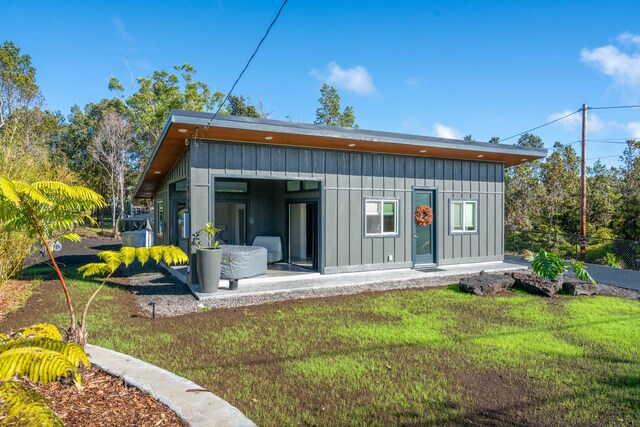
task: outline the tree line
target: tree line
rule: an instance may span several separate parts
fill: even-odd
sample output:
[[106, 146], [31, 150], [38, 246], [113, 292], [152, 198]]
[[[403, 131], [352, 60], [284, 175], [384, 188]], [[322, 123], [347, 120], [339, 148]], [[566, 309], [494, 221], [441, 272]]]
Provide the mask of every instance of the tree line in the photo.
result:
[[[117, 235], [118, 221], [124, 216], [127, 205], [132, 203], [133, 189], [158, 139], [171, 109], [191, 110], [260, 118], [268, 118], [272, 113], [265, 111], [261, 101], [256, 105], [242, 95], [231, 94], [223, 105], [225, 94], [196, 79], [196, 69], [187, 63], [169, 70], [159, 70], [135, 80], [129, 90], [115, 76], [110, 79], [107, 86], [110, 96], [82, 106], [74, 105], [67, 114], [48, 110], [36, 79], [36, 72], [30, 57], [11, 41], [5, 41], [0, 47], [0, 174], [10, 179], [31, 182], [38, 180], [57, 180], [85, 185], [103, 196], [111, 208], [113, 233]], [[572, 146], [556, 142], [550, 157], [509, 168], [505, 172], [505, 227], [510, 229], [568, 233], [577, 233], [579, 228], [579, 158]], [[628, 141], [619, 167], [608, 168], [598, 161], [588, 171], [588, 234], [638, 240], [640, 236], [640, 141]], [[353, 106], [342, 107], [339, 93], [334, 87], [323, 84], [317, 106], [315, 123], [332, 126], [357, 127]], [[16, 267], [30, 248], [31, 242], [0, 230], [0, 276]], [[516, 145], [542, 147], [543, 141], [535, 135], [524, 134]], [[489, 142], [497, 143], [500, 139], [494, 136]], [[464, 139], [473, 140], [470, 134]]]

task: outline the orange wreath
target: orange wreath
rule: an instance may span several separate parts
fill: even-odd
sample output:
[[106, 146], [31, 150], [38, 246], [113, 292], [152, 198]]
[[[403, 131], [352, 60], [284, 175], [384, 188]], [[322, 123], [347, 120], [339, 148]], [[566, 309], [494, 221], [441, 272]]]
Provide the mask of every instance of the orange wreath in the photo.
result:
[[432, 223], [433, 219], [433, 212], [431, 207], [424, 205], [420, 205], [422, 206], [417, 207], [414, 216], [415, 222], [418, 226], [422, 226], [424, 227], [428, 226]]

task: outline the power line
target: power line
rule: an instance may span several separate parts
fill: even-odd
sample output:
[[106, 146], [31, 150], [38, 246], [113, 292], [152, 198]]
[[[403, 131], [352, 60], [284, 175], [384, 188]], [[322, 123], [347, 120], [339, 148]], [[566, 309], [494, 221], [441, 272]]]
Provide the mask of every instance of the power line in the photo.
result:
[[640, 108], [640, 105], [623, 105], [619, 106], [614, 106], [594, 107], [589, 107], [586, 109], [591, 110], [595, 110], [614, 109], [619, 109], [636, 108]]
[[617, 158], [621, 156], [619, 155], [613, 155], [611, 156], [605, 156], [589, 158], [586, 159], [587, 161], [592, 160], [596, 160], [610, 158]]
[[578, 109], [578, 110], [549, 122], [517, 134], [499, 140], [498, 143], [517, 137], [549, 125], [557, 122], [567, 118], [582, 111], [582, 109]]
[[242, 70], [216, 111], [211, 117], [208, 121], [204, 131], [203, 138], [205, 137], [213, 119], [217, 116], [223, 106], [226, 102], [245, 72], [248, 68], [251, 62], [256, 55], [262, 44], [264, 42], [273, 26], [274, 26], [288, 0], [284, 0], [278, 11], [276, 15], [268, 27], [265, 33], [261, 39], [250, 57]]

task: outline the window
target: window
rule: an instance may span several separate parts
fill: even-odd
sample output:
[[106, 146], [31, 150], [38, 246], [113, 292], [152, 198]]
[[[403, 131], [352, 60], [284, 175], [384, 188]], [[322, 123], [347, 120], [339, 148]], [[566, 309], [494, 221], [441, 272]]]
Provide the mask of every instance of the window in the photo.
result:
[[156, 223], [158, 226], [157, 231], [157, 235], [159, 236], [163, 236], [164, 228], [164, 216], [163, 201], [157, 201], [156, 206], [156, 212], [157, 218]]
[[248, 181], [235, 181], [215, 179], [215, 192], [236, 193], [248, 193]]
[[369, 199], [365, 201], [365, 235], [369, 236], [384, 235], [393, 235], [398, 234], [397, 218], [398, 218], [398, 200], [373, 200]]
[[470, 233], [477, 232], [477, 201], [451, 201], [451, 233], [463, 233], [467, 232]]
[[287, 181], [286, 188], [287, 186], [287, 192], [308, 191], [319, 190], [319, 181]]

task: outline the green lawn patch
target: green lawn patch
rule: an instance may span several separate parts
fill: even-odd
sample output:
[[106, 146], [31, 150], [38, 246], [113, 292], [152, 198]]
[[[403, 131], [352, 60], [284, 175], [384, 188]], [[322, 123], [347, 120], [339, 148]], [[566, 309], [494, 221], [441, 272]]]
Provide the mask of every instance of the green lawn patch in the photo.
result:
[[[518, 293], [495, 297], [477, 297], [459, 292], [455, 286], [444, 289], [411, 290], [269, 304], [256, 307], [207, 311], [184, 316], [151, 320], [139, 315], [132, 295], [117, 280], [100, 294], [89, 317], [90, 342], [124, 352], [187, 377], [226, 399], [259, 425], [464, 425], [475, 424], [508, 425], [626, 425], [640, 423], [640, 302], [609, 297], [569, 297], [545, 298]], [[61, 290], [55, 282], [43, 282], [23, 309], [3, 321], [2, 330], [30, 323], [50, 321], [65, 327], [68, 322]], [[97, 284], [69, 272], [74, 299], [84, 301]]]

